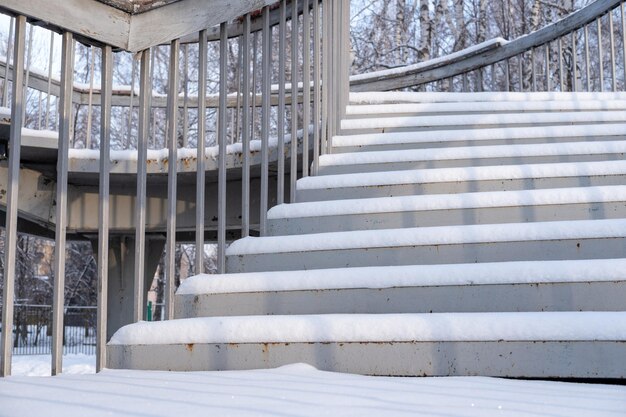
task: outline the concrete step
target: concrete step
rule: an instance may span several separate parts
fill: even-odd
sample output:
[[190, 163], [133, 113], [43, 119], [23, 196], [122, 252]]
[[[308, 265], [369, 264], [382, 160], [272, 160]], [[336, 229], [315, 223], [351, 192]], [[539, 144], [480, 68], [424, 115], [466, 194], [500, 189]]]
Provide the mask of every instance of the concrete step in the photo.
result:
[[324, 201], [332, 200], [434, 194], [447, 194], [473, 192], [521, 190], [587, 186], [616, 185], [626, 184], [626, 161], [599, 161], [593, 162], [552, 163], [538, 164], [428, 169], [318, 176], [302, 178], [297, 183], [297, 202]]
[[488, 262], [538, 260], [592, 259], [620, 258], [626, 251], [626, 219], [590, 220], [431, 227], [355, 231], [285, 236], [249, 237], [233, 242], [226, 251], [226, 272], [231, 273], [271, 271], [287, 271], [347, 267]]
[[367, 172], [377, 172], [414, 169], [483, 166], [546, 163], [598, 161], [605, 160], [623, 160], [626, 152], [626, 141], [602, 141], [598, 142], [580, 142], [479, 146], [383, 151], [328, 154], [320, 156], [318, 175], [328, 175]]
[[576, 187], [552, 189], [464, 193], [456, 194], [417, 195], [283, 204], [272, 208], [268, 213], [268, 236], [291, 235], [359, 230], [454, 225], [509, 223], [562, 220], [585, 220], [611, 218], [626, 218], [626, 186]]
[[497, 114], [468, 114], [395, 117], [348, 119], [341, 121], [341, 134], [348, 134], [394, 132], [409, 132], [459, 129], [463, 130], [470, 129], [481, 129], [499, 127], [524, 127], [573, 125], [622, 123], [626, 122], [626, 113], [619, 111], [606, 111], [604, 112], [569, 112], [547, 113], [514, 113], [504, 116]]
[[599, 260], [582, 260], [439, 265], [422, 265], [346, 268], [211, 275], [199, 275], [186, 279], [176, 291], [175, 318], [226, 316], [300, 314], [380, 314], [399, 313], [519, 311], [618, 311], [626, 309], [626, 259], [603, 259]]
[[271, 368], [295, 362], [307, 363], [322, 370], [375, 375], [414, 376], [478, 375], [510, 377], [563, 378], [626, 378], [626, 362], [614, 359], [626, 356], [626, 312], [528, 312], [524, 313], [466, 313], [264, 316], [198, 318], [131, 324], [119, 330], [107, 345], [107, 368], [195, 371]]
[[626, 100], [610, 100], [606, 101], [596, 100], [584, 100], [582, 101], [526, 101], [471, 102], [397, 103], [350, 105], [346, 107], [346, 119], [390, 117], [400, 116], [404, 117], [430, 115], [479, 114], [535, 113], [542, 112], [605, 111], [621, 111], [626, 110]]
[[562, 126], [549, 126], [518, 128], [514, 127], [501, 127], [485, 129], [467, 130], [440, 130], [413, 132], [373, 133], [346, 135], [337, 135], [332, 138], [332, 153], [359, 152], [415, 149], [470, 146], [479, 145], [498, 145], [531, 144], [590, 141], [599, 141], [622, 140], [626, 139], [626, 124], [608, 124], [601, 127], [594, 124]]
[[622, 92], [462, 92], [458, 93], [446, 92], [351, 92], [349, 96], [349, 104], [354, 106], [361, 105], [414, 103], [474, 103], [487, 102], [491, 103], [508, 102], [568, 102], [578, 102], [591, 100], [601, 101], [626, 100], [626, 93]]

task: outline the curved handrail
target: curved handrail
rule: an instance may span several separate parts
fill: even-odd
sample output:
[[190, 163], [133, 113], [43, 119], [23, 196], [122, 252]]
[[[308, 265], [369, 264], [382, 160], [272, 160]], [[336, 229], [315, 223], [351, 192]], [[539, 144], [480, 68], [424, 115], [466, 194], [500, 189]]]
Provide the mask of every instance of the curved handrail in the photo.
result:
[[415, 86], [456, 76], [503, 61], [540, 46], [556, 40], [581, 28], [609, 12], [620, 5], [623, 0], [598, 0], [558, 21], [529, 34], [520, 37], [498, 47], [482, 51], [468, 56], [463, 54], [453, 60], [445, 60], [439, 65], [415, 68], [413, 65], [405, 67], [406, 71], [396, 68], [393, 73], [367, 79], [364, 75], [362, 80], [351, 80], [351, 91], [387, 91]]

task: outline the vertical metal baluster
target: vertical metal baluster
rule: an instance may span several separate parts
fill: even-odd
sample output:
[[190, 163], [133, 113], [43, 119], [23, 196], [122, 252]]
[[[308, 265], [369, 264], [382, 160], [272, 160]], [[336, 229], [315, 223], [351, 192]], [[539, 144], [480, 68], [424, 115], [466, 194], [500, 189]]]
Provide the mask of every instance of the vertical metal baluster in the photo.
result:
[[578, 74], [577, 69], [577, 40], [576, 38], [577, 34], [575, 30], [573, 33], [572, 31], [572, 75], [573, 79], [572, 84], [572, 91], [575, 92], [578, 90], [577, 83]]
[[51, 97], [52, 71], [54, 52], [54, 39], [55, 33], [51, 31], [49, 56], [48, 65], [47, 91], [46, 96], [46, 108], [45, 125], [45, 129], [50, 129], [50, 119]]
[[188, 71], [188, 44], [184, 44], [182, 52], [183, 52], [183, 107], [182, 122], [183, 126], [182, 143], [182, 147], [184, 148], [188, 146], [188, 137], [189, 133], [188, 124], [188, 105], [189, 95], [188, 86], [189, 82]]
[[143, 319], [144, 301], [145, 248], [146, 210], [147, 168], [147, 154], [149, 134], [151, 82], [150, 77], [150, 48], [141, 52], [139, 91], [139, 112], [137, 146], [137, 162], [135, 227], [136, 231], [135, 238], [134, 288], [135, 292], [133, 303], [133, 321], [137, 322]]
[[329, 102], [328, 98], [330, 73], [329, 60], [330, 58], [329, 49], [329, 0], [322, 0], [322, 32], [321, 36], [322, 40], [322, 93], [322, 102], [321, 106], [322, 108], [321, 123], [322, 135], [321, 140], [323, 144], [322, 149], [322, 154], [329, 154], [331, 151], [330, 141], [328, 129], [328, 110]]
[[257, 61], [257, 42], [258, 32], [254, 32], [252, 42], [253, 42], [252, 61], [252, 87], [251, 85], [252, 95], [251, 120], [250, 125], [251, 134], [250, 135], [250, 140], [253, 140], [255, 136], [256, 105], [257, 97], [257, 74], [258, 70]]
[[313, 0], [313, 38], [314, 42], [313, 49], [313, 86], [314, 90], [313, 101], [313, 124], [314, 128], [313, 141], [313, 157], [312, 174], [317, 175], [319, 163], [320, 147], [320, 37], [319, 28], [320, 24], [319, 5], [319, 0]]
[[584, 25], [584, 39], [585, 57], [586, 63], [585, 67], [586, 73], [586, 83], [587, 91], [590, 92], [591, 90], [590, 67], [589, 43], [588, 25]]
[[626, 3], [622, 2], [620, 5], [621, 17], [622, 40], [623, 52], [623, 59], [624, 79], [624, 87], [626, 90], [626, 12], [625, 7]]
[[604, 90], [604, 76], [603, 57], [602, 38], [601, 21], [600, 17], [596, 19], [597, 23], [597, 34], [599, 53], [599, 65], [600, 87], [600, 91], [603, 92]]
[[97, 265], [98, 277], [98, 286], [96, 346], [96, 371], [99, 372], [106, 364], [107, 320], [108, 298], [108, 263], [109, 241], [109, 182], [110, 160], [111, 118], [112, 84], [112, 69], [113, 61], [112, 48], [105, 45], [102, 49], [101, 84], [101, 127], [100, 131], [99, 190], [98, 259]]
[[[510, 91], [510, 70], [509, 59], [505, 59], [507, 60], [504, 60], [505, 84], [505, 91]], [[453, 77], [451, 81], [454, 81]]]
[[226, 104], [226, 95], [227, 91], [226, 87], [227, 65], [227, 24], [224, 22], [220, 24], [219, 67], [219, 98], [218, 121], [218, 145], [219, 149], [218, 162], [218, 250], [217, 263], [218, 273], [225, 273], [226, 219], [226, 187], [227, 183], [226, 172], [226, 125], [227, 121]]
[[198, 118], [197, 149], [196, 188], [196, 222], [195, 239], [196, 237], [195, 273], [198, 274], [204, 273], [204, 243], [205, 215], [205, 188], [206, 184], [205, 165], [206, 110], [206, 104], [208, 49], [207, 31], [203, 30], [199, 32], [198, 82]]
[[[156, 148], [157, 144], [157, 109], [152, 107], [152, 91], [151, 89], [150, 100], [150, 104], [152, 115], [151, 135], [152, 141], [152, 146]], [[150, 65], [151, 69], [151, 73], [150, 78], [154, 81], [155, 66], [156, 56], [159, 50], [159, 46], [154, 46], [151, 55], [151, 63]]]
[[90, 48], [90, 82], [88, 98], [88, 108], [87, 127], [85, 148], [90, 149], [91, 147], [91, 139], [93, 104], [93, 93], [95, 73], [94, 69], [95, 65], [95, 49], [92, 45]]
[[550, 43], [548, 42], [545, 47], [545, 65], [546, 87], [546, 91], [549, 91], [548, 92], [552, 90], [551, 82], [550, 61]]
[[271, 35], [269, 17], [269, 6], [264, 6], [262, 14], [263, 23], [262, 36], [262, 120], [261, 128], [262, 132], [261, 137], [261, 187], [260, 210], [260, 235], [265, 236], [267, 232], [266, 228], [267, 224], [269, 169], [268, 155], [269, 151], [270, 108], [271, 68]]
[[491, 64], [490, 67], [490, 91], [493, 92], [496, 90], [496, 69], [495, 64]]
[[524, 87], [523, 78], [524, 78], [523, 73], [523, 57], [524, 53], [522, 51], [522, 53], [518, 55], [518, 66], [519, 86], [519, 91], [522, 92], [524, 91]]
[[250, 137], [251, 131], [249, 123], [251, 114], [250, 101], [251, 95], [250, 76], [250, 22], [251, 18], [249, 13], [244, 16], [243, 27], [243, 76], [242, 131], [242, 151], [243, 155], [242, 168], [242, 225], [241, 236], [245, 237], [249, 236], [250, 224]]
[[279, 8], [279, 50], [278, 89], [277, 130], [278, 139], [277, 148], [277, 204], [283, 204], [285, 191], [285, 147], [284, 143], [285, 131], [285, 86], [286, 56], [285, 47], [286, 49], [286, 0], [281, 0]]
[[131, 79], [130, 92], [129, 103], [128, 124], [128, 128], [127, 135], [126, 144], [125, 148], [131, 148], [132, 140], [133, 113], [134, 89], [136, 76], [136, 72], [135, 59], [131, 55]]
[[340, 65], [339, 66], [340, 70], [337, 74], [339, 79], [339, 110], [337, 114], [339, 115], [337, 127], [339, 132], [341, 120], [346, 116], [346, 110], [349, 99], [349, 86], [350, 60], [350, 4], [349, 0], [343, 0], [337, 4], [340, 11], [338, 23], [338, 33], [341, 40], [339, 52]]
[[9, 141], [10, 151], [8, 155], [8, 187], [6, 201], [6, 215], [4, 248], [3, 301], [2, 318], [3, 328], [0, 337], [0, 377], [9, 376], [11, 372], [11, 366], [13, 338], [14, 289], [16, 270], [17, 211], [18, 207], [19, 183], [19, 175], [24, 98], [23, 94], [25, 43], [26, 16], [17, 16], [14, 32], [13, 82], [12, 87], [11, 120]]
[[303, 136], [302, 167], [302, 176], [305, 177], [309, 175], [309, 136], [310, 114], [310, 28], [309, 0], [303, 0], [303, 19], [302, 36], [303, 64], [302, 70], [303, 76]]
[[26, 71], [24, 83], [24, 98], [23, 117], [26, 123], [26, 112], [28, 105], [28, 92], [30, 79], [30, 75], [32, 62], [32, 47], [34, 35], [33, 31], [34, 29], [34, 25], [30, 24], [29, 27], [28, 41], [26, 61]]
[[291, 132], [290, 155], [291, 159], [290, 176], [290, 202], [294, 203], [296, 200], [296, 188], [298, 161], [297, 162], [298, 154], [298, 131], [298, 64], [298, 13], [297, 0], [292, 0], [291, 21], [291, 97]]
[[537, 91], [537, 75], [535, 71], [535, 48], [530, 49], [530, 72], [533, 82], [533, 92]]
[[615, 56], [614, 39], [614, 35], [613, 14], [610, 10], [608, 14], [609, 24], [609, 30], [610, 52], [610, 63], [611, 67], [612, 87], [613, 92], [617, 91], [616, 79]]
[[243, 64], [242, 59], [242, 37], [238, 37], [237, 44], [238, 44], [237, 53], [237, 65], [235, 74], [236, 76], [236, 102], [234, 111], [235, 115], [234, 117], [235, 119], [234, 133], [233, 134], [234, 138], [233, 142], [238, 142], [240, 135], [240, 117], [241, 95], [241, 88], [242, 68]]
[[166, 131], [168, 148], [168, 180], [167, 193], [168, 197], [167, 206], [167, 223], [166, 230], [165, 289], [164, 293], [165, 315], [165, 319], [169, 320], [173, 319], [173, 310], [175, 279], [176, 268], [175, 263], [176, 233], [177, 179], [177, 132], [179, 68], [180, 39], [174, 39], [170, 45], [170, 62], [168, 82], [167, 111], [166, 123], [167, 127]]
[[561, 92], [565, 91], [565, 84], [564, 75], [563, 60], [562, 39], [563, 38], [559, 38], [558, 41], [558, 55], [559, 72], [560, 90]]
[[7, 41], [6, 56], [6, 63], [2, 96], [2, 106], [7, 108], [8, 104], [8, 76], [10, 67], [11, 47], [12, 49], [15, 18], [11, 17], [10, 19], [9, 30]]
[[61, 85], [60, 94], [59, 135], [57, 164], [55, 246], [53, 300], [52, 337], [52, 366], [51, 371], [52, 375], [60, 374], [62, 370], [64, 319], [65, 260], [67, 214], [68, 164], [68, 155], [72, 131], [71, 127], [72, 123], [73, 65], [74, 45], [72, 32], [65, 32], [62, 36]]

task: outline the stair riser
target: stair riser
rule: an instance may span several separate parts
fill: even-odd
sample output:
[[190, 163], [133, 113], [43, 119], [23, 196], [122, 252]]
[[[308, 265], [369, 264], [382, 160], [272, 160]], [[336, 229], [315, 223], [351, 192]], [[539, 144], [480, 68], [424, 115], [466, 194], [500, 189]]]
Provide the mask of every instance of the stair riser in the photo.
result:
[[381, 185], [375, 186], [336, 188], [326, 189], [309, 189], [297, 191], [297, 202], [323, 201], [360, 198], [370, 198], [415, 195], [436, 194], [449, 194], [474, 192], [524, 190], [586, 186], [617, 185], [626, 184], [626, 175], [614, 175], [606, 176], [596, 176], [526, 179], [469, 181], [457, 182], [444, 182], [420, 184]]
[[578, 109], [549, 110], [541, 109], [525, 111], [518, 111], [502, 110], [496, 109], [491, 111], [482, 109], [478, 110], [460, 111], [442, 110], [444, 111], [430, 110], [422, 111], [418, 113], [414, 112], [389, 112], [384, 109], [379, 113], [359, 113], [347, 114], [343, 120], [392, 118], [399, 117], [407, 118], [417, 116], [452, 116], [475, 115], [492, 115], [497, 114], [505, 118], [510, 115], [521, 114], [519, 113], [532, 114], [559, 113], [566, 112], [579, 112], [583, 114], [607, 112], [621, 112], [626, 111], [626, 109], [621, 109], [599, 110], [595, 107], [588, 110], [584, 109], [576, 110]]
[[475, 375], [509, 377], [554, 378], [626, 378], [626, 361], [615, 360], [626, 356], [626, 342], [616, 341], [537, 341], [478, 341], [472, 342], [364, 342], [298, 343], [195, 344], [112, 346], [107, 346], [107, 367], [116, 369], [191, 371], [235, 370], [273, 368], [293, 363], [307, 363], [321, 370], [384, 376], [470, 376]]
[[567, 122], [560, 123], [558, 122], [551, 122], [543, 123], [536, 121], [531, 121], [523, 123], [508, 123], [504, 120], [497, 123], [475, 123], [448, 125], [446, 124], [423, 124], [417, 121], [415, 125], [403, 126], [376, 127], [374, 128], [348, 128], [342, 127], [338, 134], [343, 135], [382, 133], [416, 132], [440, 130], [472, 130], [502, 128], [527, 128], [543, 126], [550, 127], [580, 125], [595, 125], [602, 126], [608, 123], [621, 123], [626, 121], [626, 118], [617, 118], [609, 122], [603, 121], [597, 121], [581, 120], [575, 123]]
[[268, 236], [275, 236], [361, 230], [404, 228], [413, 227], [459, 225], [509, 223], [540, 221], [573, 220], [612, 219], [626, 218], [626, 202], [610, 202], [608, 203], [595, 203], [510, 207], [498, 207], [418, 211], [393, 212], [295, 218], [275, 219], [268, 220]]
[[519, 144], [561, 143], [568, 142], [601, 141], [626, 140], [626, 136], [620, 135], [613, 135], [611, 136], [582, 136], [555, 138], [538, 137], [514, 139], [465, 140], [441, 141], [407, 142], [372, 145], [338, 146], [333, 146], [332, 153], [366, 152], [375, 151], [402, 150], [419, 149], [476, 146], [506, 145]]
[[584, 162], [618, 160], [624, 160], [624, 153], [610, 153], [606, 154], [532, 156], [517, 157], [462, 159], [417, 161], [398, 162], [363, 164], [321, 166], [318, 172], [319, 175], [328, 175], [393, 171], [419, 169], [459, 167], [484, 166], [492, 166], [526, 164], [547, 163]]
[[224, 316], [306, 314], [360, 314], [421, 313], [454, 312], [495, 312], [550, 311], [618, 311], [626, 309], [626, 281], [613, 282], [550, 283], [528, 284], [472, 285], [386, 288], [382, 289], [367, 289], [313, 290], [251, 293], [176, 295], [175, 318]]
[[514, 242], [469, 243], [465, 244], [402, 246], [386, 248], [373, 248], [311, 251], [307, 252], [283, 252], [267, 254], [231, 255], [227, 257], [226, 268], [228, 273], [246, 272], [302, 270], [332, 268], [374, 266], [492, 262], [539, 260], [596, 259], [621, 258], [626, 252], [626, 238], [600, 238], [592, 239], [545, 240]]

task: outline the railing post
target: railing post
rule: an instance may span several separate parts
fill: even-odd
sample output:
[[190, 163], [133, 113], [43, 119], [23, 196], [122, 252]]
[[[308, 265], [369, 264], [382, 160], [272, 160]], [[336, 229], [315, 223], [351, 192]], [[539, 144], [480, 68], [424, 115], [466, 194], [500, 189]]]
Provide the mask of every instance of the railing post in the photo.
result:
[[135, 293], [133, 303], [133, 321], [137, 322], [143, 319], [144, 303], [145, 246], [146, 210], [147, 166], [147, 155], [150, 119], [150, 97], [152, 89], [150, 79], [150, 49], [141, 52], [140, 75], [139, 119], [137, 145], [137, 163], [135, 223], [136, 232], [135, 239], [134, 287]]
[[314, 129], [313, 140], [314, 144], [313, 155], [312, 174], [316, 176], [318, 168], [320, 151], [320, 38], [319, 27], [320, 23], [319, 8], [319, 0], [313, 0], [313, 84], [314, 89], [313, 100], [313, 123]]
[[286, 67], [286, 54], [285, 50], [286, 46], [286, 0], [281, 0], [279, 14], [279, 49], [278, 53], [279, 57], [278, 101], [277, 118], [277, 187], [277, 204], [283, 204], [285, 192], [285, 145], [284, 141], [285, 135], [285, 85], [286, 79], [285, 75]]
[[227, 25], [224, 21], [220, 26], [219, 65], [219, 98], [218, 121], [218, 190], [218, 248], [217, 265], [218, 273], [225, 273], [226, 225], [226, 187], [227, 183], [226, 172], [226, 132], [227, 116], [226, 97], [227, 91], [226, 87], [227, 65]]
[[66, 232], [67, 218], [68, 154], [72, 131], [72, 108], [74, 47], [73, 36], [69, 31], [62, 34], [62, 54], [60, 112], [59, 117], [59, 134], [57, 164], [55, 250], [53, 298], [52, 341], [52, 365], [51, 372], [53, 376], [62, 372], [63, 340], [64, 324], [63, 326], [64, 312], [65, 265]]
[[168, 153], [167, 220], [166, 234], [165, 283], [164, 299], [166, 320], [173, 320], [173, 305], [176, 267], [175, 262], [177, 190], [177, 154], [178, 138], [177, 121], [178, 107], [179, 59], [180, 39], [174, 39], [170, 45], [170, 64], [168, 81], [169, 85], [168, 89], [167, 126], [166, 132], [169, 151]]
[[24, 74], [25, 36], [26, 16], [18, 16], [15, 23], [12, 94], [10, 134], [9, 139], [10, 150], [8, 158], [8, 185], [6, 207], [5, 239], [4, 244], [5, 249], [3, 285], [3, 304], [2, 319], [3, 327], [0, 340], [0, 376], [7, 376], [11, 374], [14, 298], [14, 291], [16, 264], [17, 216], [19, 188], [19, 174], [24, 98], [23, 90]]
[[298, 159], [298, 139], [297, 135], [298, 127], [298, 40], [298, 11], [297, 0], [292, 0], [291, 19], [291, 90], [291, 120], [290, 165], [290, 203], [296, 202], [296, 187]]
[[243, 156], [242, 167], [242, 225], [241, 236], [245, 237], [249, 236], [250, 224], [250, 136], [251, 132], [250, 125], [251, 108], [250, 97], [251, 92], [250, 83], [250, 15], [249, 13], [244, 16], [243, 27], [243, 89], [242, 112], [242, 152]]
[[329, 92], [330, 76], [329, 77], [330, 68], [329, 64], [330, 56], [329, 50], [330, 46], [329, 23], [330, 19], [329, 0], [322, 0], [322, 54], [321, 58], [322, 64], [321, 78], [322, 82], [321, 91], [322, 98], [321, 99], [321, 131], [322, 135], [321, 140], [323, 145], [322, 148], [322, 153], [326, 154], [330, 153], [330, 136], [328, 123], [329, 111], [329, 103], [328, 96]]
[[10, 64], [11, 49], [13, 45], [13, 37], [15, 21], [15, 18], [11, 17], [10, 19], [9, 30], [7, 41], [6, 54], [6, 62], [4, 80], [2, 95], [2, 100], [1, 102], [3, 107], [7, 107], [8, 103], [8, 79]]
[[198, 274], [204, 273], [204, 249], [205, 209], [205, 185], [206, 187], [205, 162], [206, 112], [206, 87], [208, 55], [207, 33], [206, 29], [199, 32], [198, 85], [198, 127], [197, 140], [196, 195], [196, 228], [195, 233], [196, 243], [195, 266], [195, 273]]
[[110, 154], [112, 82], [112, 65], [113, 61], [112, 48], [105, 45], [102, 49], [101, 85], [101, 117], [99, 170], [100, 174], [99, 181], [99, 213], [98, 236], [98, 260], [97, 264], [98, 278], [97, 302], [96, 361], [96, 371], [99, 372], [106, 364], [108, 289], [108, 262], [109, 240], [109, 190]]
[[302, 103], [303, 115], [303, 119], [302, 127], [303, 131], [302, 150], [302, 176], [305, 177], [309, 175], [309, 136], [310, 114], [310, 109], [311, 105], [310, 100], [310, 27], [309, 0], [302, 0], [303, 4], [302, 13], [303, 17], [302, 38], [303, 64], [302, 62], [303, 99]]
[[266, 229], [268, 204], [269, 164], [269, 140], [270, 118], [271, 70], [271, 35], [269, 13], [269, 6], [264, 6], [262, 14], [262, 82], [262, 89], [261, 152], [261, 188], [259, 221], [260, 223], [260, 236], [266, 236]]

